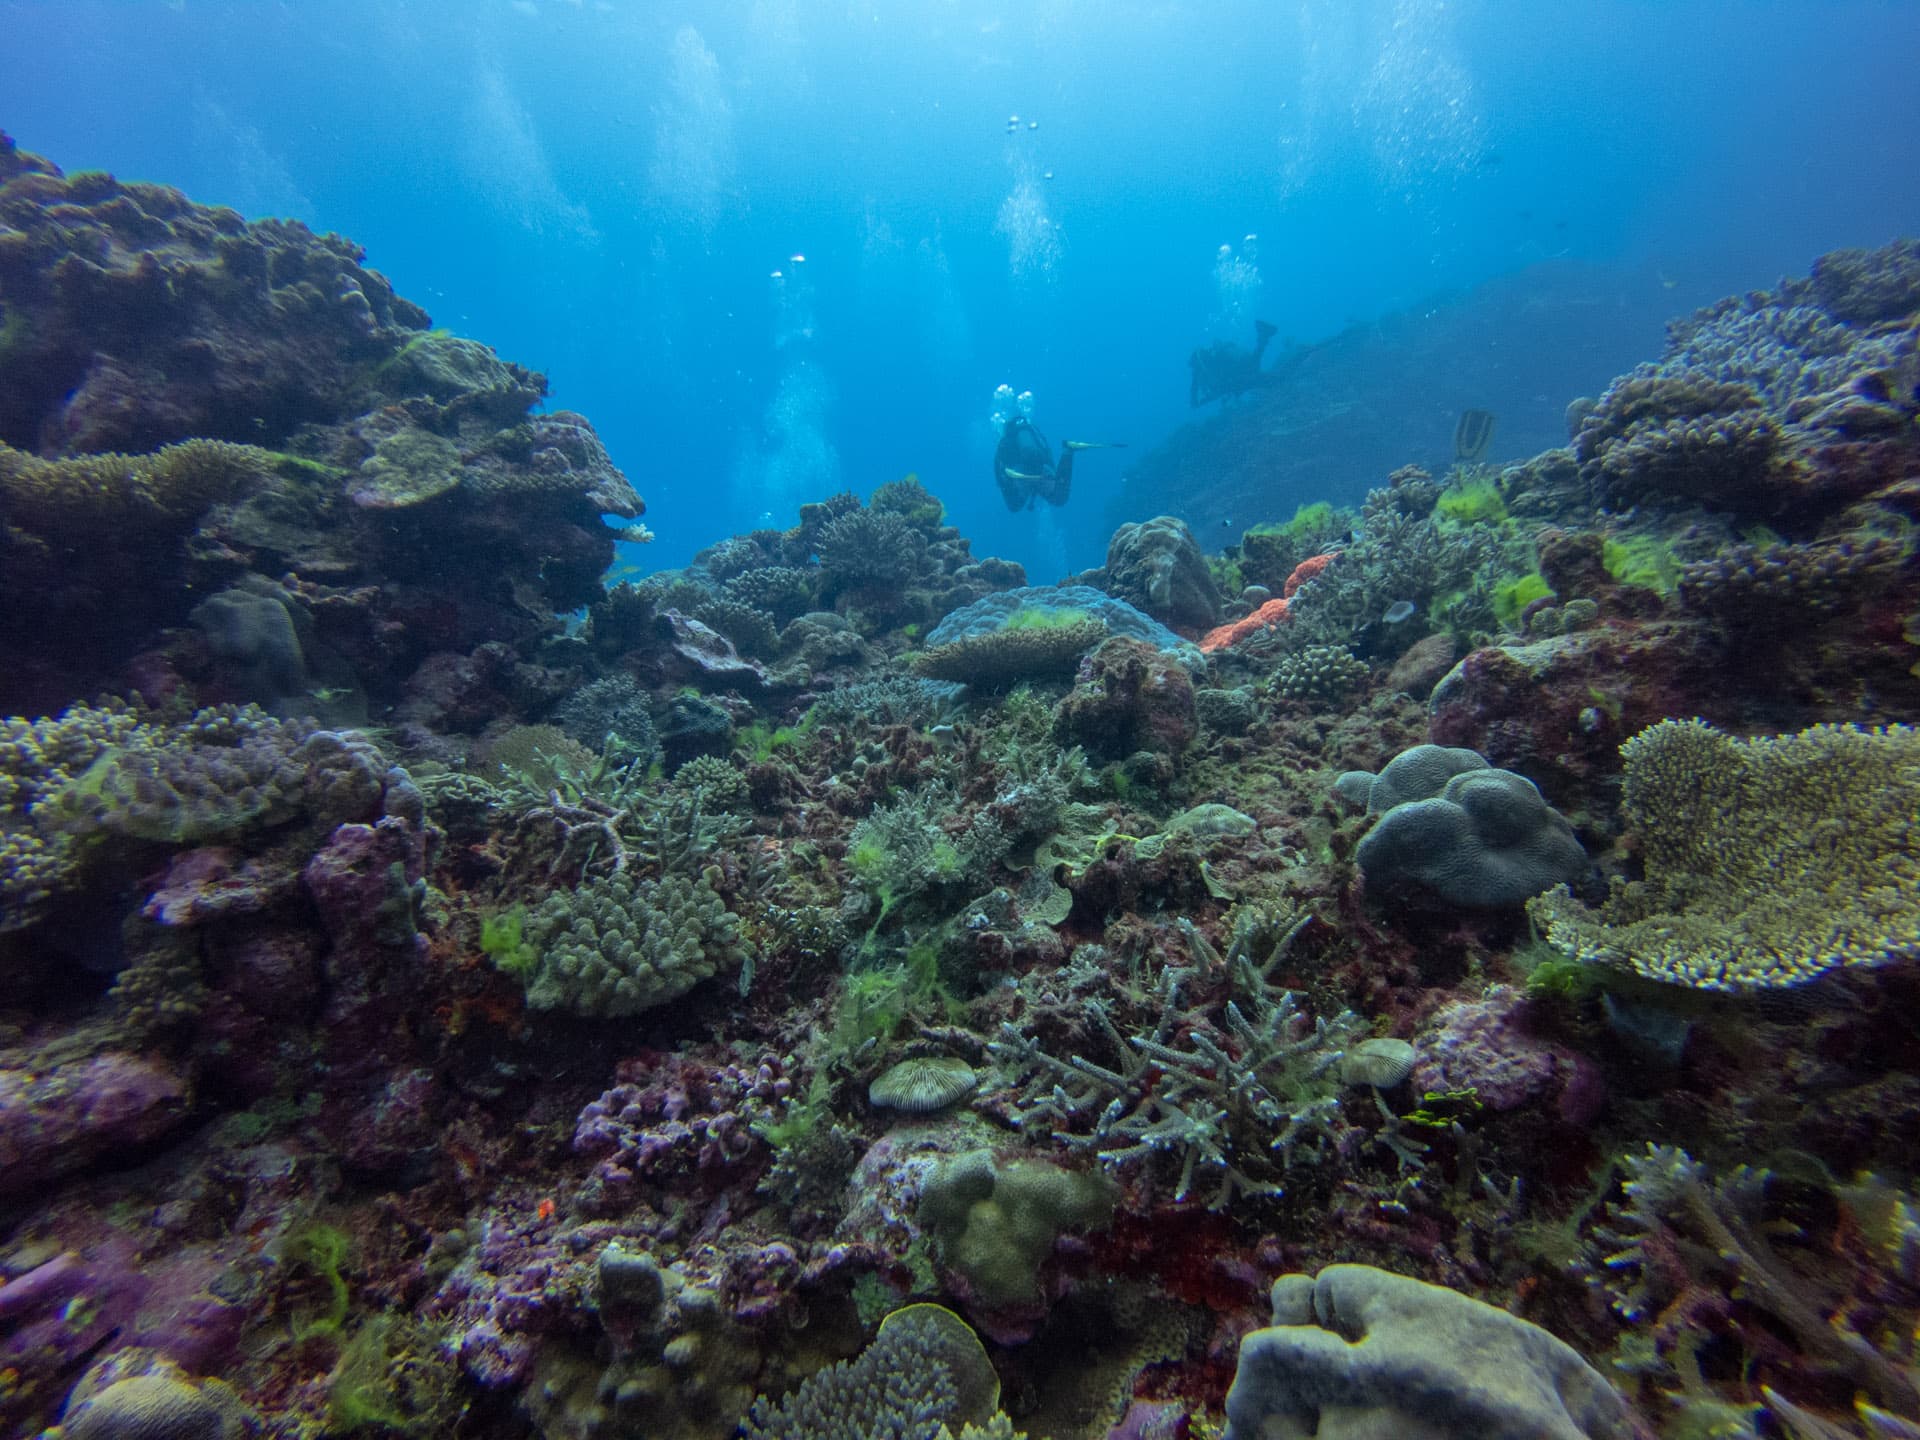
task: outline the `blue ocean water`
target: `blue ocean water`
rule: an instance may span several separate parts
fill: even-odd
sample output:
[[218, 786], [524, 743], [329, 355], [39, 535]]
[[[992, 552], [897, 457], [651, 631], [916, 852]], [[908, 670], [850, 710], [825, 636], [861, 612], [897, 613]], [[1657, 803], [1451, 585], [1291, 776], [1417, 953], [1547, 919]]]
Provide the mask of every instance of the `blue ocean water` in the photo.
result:
[[[1189, 418], [1186, 355], [1209, 338], [1249, 338], [1255, 317], [1304, 345], [1392, 318], [1473, 311], [1489, 282], [1501, 285], [1497, 323], [1459, 326], [1485, 375], [1477, 403], [1505, 418], [1494, 458], [1555, 442], [1541, 419], [1658, 348], [1663, 319], [1726, 293], [1767, 284], [1836, 246], [1871, 245], [1920, 228], [1912, 137], [1920, 133], [1920, 8], [1901, 3], [1514, 3], [1510, 0], [1036, 0], [1032, 3], [640, 3], [636, 0], [290, 0], [8, 0], [0, 5], [0, 121], [31, 151], [348, 235], [437, 322], [552, 376], [554, 404], [586, 411], [648, 502], [658, 541], [633, 563], [664, 567], [763, 517], [788, 525], [799, 502], [917, 472], [980, 552], [1019, 558], [1039, 580], [1101, 560], [1112, 514], [1158, 507], [1125, 491], [1127, 468]], [[1043, 431], [1132, 447], [1083, 456], [1069, 506], [1009, 516], [991, 482], [991, 394], [1000, 382], [1032, 391]], [[1449, 366], [1422, 354], [1399, 382], [1415, 415]], [[1335, 460], [1326, 490], [1351, 499], [1381, 477]], [[1552, 289], [1551, 332], [1527, 322], [1534, 284]], [[1452, 401], [1430, 417], [1436, 455], [1451, 436]]]

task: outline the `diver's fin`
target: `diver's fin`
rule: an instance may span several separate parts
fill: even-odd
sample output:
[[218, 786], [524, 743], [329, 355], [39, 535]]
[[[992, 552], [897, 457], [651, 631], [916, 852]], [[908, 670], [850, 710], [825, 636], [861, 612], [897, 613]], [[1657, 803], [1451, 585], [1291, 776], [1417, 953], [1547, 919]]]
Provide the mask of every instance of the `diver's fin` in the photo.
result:
[[1002, 472], [1005, 477], [1025, 483], [1037, 482], [1046, 479], [1043, 475], [1019, 471], [1006, 467]]
[[1256, 320], [1255, 328], [1257, 344], [1263, 345], [1277, 333], [1277, 327], [1269, 322]]
[[1062, 448], [1075, 451], [1093, 448], [1127, 448], [1128, 442], [1087, 442], [1072, 440], [1066, 440], [1062, 442]]

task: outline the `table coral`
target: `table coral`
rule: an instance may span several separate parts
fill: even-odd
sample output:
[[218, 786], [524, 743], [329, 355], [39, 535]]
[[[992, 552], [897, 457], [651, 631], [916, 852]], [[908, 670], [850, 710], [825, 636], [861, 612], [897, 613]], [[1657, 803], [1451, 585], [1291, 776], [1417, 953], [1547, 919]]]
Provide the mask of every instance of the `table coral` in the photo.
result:
[[1825, 724], [1795, 734], [1736, 740], [1697, 720], [1666, 720], [1626, 742], [1622, 807], [1646, 867], [1644, 880], [1618, 883], [1598, 913], [1577, 902], [1563, 888], [1534, 900], [1529, 911], [1553, 946], [1582, 961], [1625, 967], [1652, 980], [1706, 990], [1747, 991], [1798, 985], [1842, 966], [1877, 965], [1920, 954], [1920, 837], [1913, 818], [1920, 810], [1920, 732], [1902, 725], [1873, 730]]
[[1064, 624], [1011, 628], [968, 636], [929, 648], [916, 659], [916, 673], [931, 680], [958, 682], [989, 689], [1004, 688], [1025, 680], [1057, 677], [1071, 672], [1081, 655], [1106, 638], [1106, 629], [1095, 620], [1080, 620]]

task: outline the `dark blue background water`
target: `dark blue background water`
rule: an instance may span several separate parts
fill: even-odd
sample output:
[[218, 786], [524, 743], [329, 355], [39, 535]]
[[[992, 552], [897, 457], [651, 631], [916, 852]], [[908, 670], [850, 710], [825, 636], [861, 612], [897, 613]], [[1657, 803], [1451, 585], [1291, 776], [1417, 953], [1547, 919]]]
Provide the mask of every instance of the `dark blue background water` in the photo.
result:
[[[68, 169], [101, 168], [347, 234], [437, 321], [552, 375], [555, 403], [587, 411], [648, 501], [658, 540], [641, 562], [664, 566], [770, 512], [784, 525], [800, 500], [918, 472], [983, 551], [1024, 559], [1040, 579], [1101, 558], [1107, 506], [1129, 454], [1087, 456], [1072, 506], [1056, 515], [1008, 517], [988, 479], [990, 393], [1001, 380], [1035, 391], [1043, 430], [1150, 446], [1187, 418], [1185, 354], [1211, 334], [1244, 334], [1257, 313], [1302, 342], [1433, 301], [1550, 259], [1592, 262], [1593, 334], [1513, 334], [1515, 350], [1562, 343], [1593, 370], [1587, 390], [1659, 346], [1659, 318], [1804, 268], [1819, 251], [1920, 231], [1920, 6], [1904, 3], [1560, 3], [1327, 0], [1037, 0], [1034, 4], [434, 0], [430, 3], [6, 0], [0, 4], [0, 125]], [[1347, 494], [1377, 475], [1329, 476]]]

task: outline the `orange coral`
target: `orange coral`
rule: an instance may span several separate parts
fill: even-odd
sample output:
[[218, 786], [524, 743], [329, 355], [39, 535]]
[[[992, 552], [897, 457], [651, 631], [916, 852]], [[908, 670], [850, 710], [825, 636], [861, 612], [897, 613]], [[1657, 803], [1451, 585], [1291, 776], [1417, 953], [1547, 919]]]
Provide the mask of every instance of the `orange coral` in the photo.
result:
[[1231, 646], [1246, 636], [1286, 619], [1290, 601], [1285, 598], [1275, 598], [1267, 601], [1246, 617], [1211, 630], [1198, 642], [1200, 651], [1210, 653]]
[[1310, 557], [1300, 562], [1290, 574], [1283, 587], [1282, 596], [1290, 600], [1301, 586], [1319, 576], [1339, 554], [1335, 551]]
[[1336, 557], [1337, 551], [1306, 558], [1296, 566], [1284, 584], [1282, 596], [1267, 601], [1246, 617], [1210, 630], [1198, 643], [1200, 651], [1210, 653], [1229, 647], [1251, 634], [1282, 622], [1288, 618], [1292, 598], [1301, 586], [1321, 574]]

